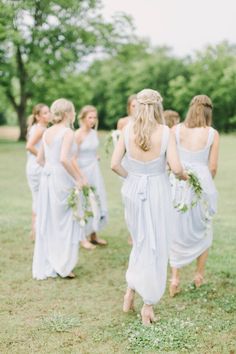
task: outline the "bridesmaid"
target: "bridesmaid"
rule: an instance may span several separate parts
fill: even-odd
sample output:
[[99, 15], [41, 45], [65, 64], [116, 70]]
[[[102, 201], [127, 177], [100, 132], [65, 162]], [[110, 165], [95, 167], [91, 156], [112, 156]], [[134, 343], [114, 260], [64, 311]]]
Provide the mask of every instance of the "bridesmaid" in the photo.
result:
[[117, 130], [122, 130], [128, 123], [132, 118], [134, 114], [135, 109], [137, 101], [137, 95], [135, 94], [128, 96], [127, 107], [127, 112], [128, 116], [124, 117], [119, 119], [117, 123]]
[[96, 129], [98, 124], [97, 109], [93, 106], [87, 105], [82, 108], [79, 114], [80, 128], [75, 133], [75, 140], [78, 146], [77, 155], [73, 161], [74, 167], [79, 166], [83, 177], [83, 183], [90, 186], [94, 186], [96, 189], [96, 193], [99, 197], [100, 211], [100, 219], [90, 218], [89, 222], [85, 226], [85, 233], [86, 237], [89, 237], [89, 241], [86, 239], [81, 241], [82, 246], [87, 249], [94, 249], [96, 244], [102, 246], [107, 245], [107, 241], [98, 237], [97, 232], [101, 230], [106, 225], [108, 216], [105, 188], [99, 165], [99, 158], [97, 154], [97, 150], [99, 145], [99, 142]]
[[67, 204], [69, 190], [76, 184], [81, 188], [81, 177], [78, 172], [73, 166], [71, 161], [74, 138], [74, 132], [68, 127], [74, 122], [75, 114], [73, 103], [63, 98], [55, 101], [51, 106], [52, 120], [53, 126], [46, 130], [43, 136], [43, 142], [41, 146], [37, 160], [43, 168], [39, 191], [38, 202], [38, 210], [36, 228], [36, 237], [33, 260], [33, 278], [39, 280], [45, 279], [48, 277], [55, 277], [59, 275], [62, 277], [74, 277], [73, 270], [77, 262], [78, 248], [79, 240], [81, 236], [79, 225], [73, 218], [73, 213]]
[[31, 191], [32, 195], [32, 224], [31, 239], [34, 240], [35, 238], [35, 227], [36, 211], [37, 197], [38, 193], [42, 167], [37, 163], [36, 158], [41, 144], [42, 136], [47, 126], [50, 116], [49, 108], [45, 104], [39, 103], [33, 108], [32, 115], [28, 119], [27, 144], [26, 143], [27, 157], [26, 174], [29, 187]]
[[[170, 186], [166, 168], [167, 159], [172, 170], [179, 178], [186, 179], [187, 177], [183, 170], [178, 157], [174, 136], [169, 133], [169, 129], [164, 123], [162, 104], [162, 98], [158, 92], [150, 89], [145, 89], [137, 94], [137, 107], [134, 121], [130, 121], [123, 130], [112, 157], [111, 167], [114, 172], [125, 178], [122, 188], [122, 192], [125, 208], [126, 222], [133, 240], [133, 246], [130, 256], [126, 279], [128, 288], [124, 297], [123, 311], [128, 312], [133, 306], [135, 292], [139, 293], [143, 300], [144, 304], [141, 312], [143, 325], [149, 325], [154, 319], [153, 305], [160, 300], [165, 290], [167, 273], [168, 257], [168, 242], [171, 232], [170, 220], [173, 211], [172, 207]], [[126, 154], [126, 170], [121, 164], [124, 154]]]
[[164, 117], [166, 125], [170, 128], [171, 128], [176, 125], [179, 124], [180, 120], [180, 116], [178, 112], [171, 110], [165, 110], [164, 113]]
[[[194, 279], [195, 286], [200, 287], [203, 282], [204, 272], [209, 249], [212, 243], [212, 230], [211, 219], [216, 211], [217, 194], [213, 180], [217, 170], [219, 143], [219, 135], [217, 131], [211, 127], [212, 119], [212, 103], [209, 97], [205, 95], [198, 95], [192, 99], [185, 121], [173, 128], [182, 165], [186, 168], [193, 170], [200, 180], [203, 190], [203, 195], [204, 201], [199, 201], [196, 206], [184, 213], [176, 212], [177, 230], [170, 249], [170, 264], [172, 268], [172, 277], [170, 287], [170, 297], [179, 292], [179, 272], [181, 268], [197, 259], [197, 267]], [[189, 198], [190, 202], [193, 197], [190, 192]]]
[[[135, 110], [137, 103], [137, 95], [135, 94], [128, 96], [127, 107], [127, 112], [128, 116], [123, 118], [120, 118], [117, 123], [117, 130], [121, 130], [120, 131], [130, 122], [134, 115]], [[128, 243], [131, 247], [132, 245], [132, 238], [129, 234], [128, 239]], [[125, 165], [126, 159], [124, 158], [122, 162], [123, 167], [125, 167]]]

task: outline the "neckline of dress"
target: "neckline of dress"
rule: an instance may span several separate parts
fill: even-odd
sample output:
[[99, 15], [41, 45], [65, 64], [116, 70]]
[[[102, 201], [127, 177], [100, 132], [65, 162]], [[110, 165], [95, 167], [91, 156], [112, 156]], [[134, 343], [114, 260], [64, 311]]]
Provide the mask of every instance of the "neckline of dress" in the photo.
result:
[[[163, 143], [164, 143], [165, 126], [166, 125], [162, 124], [163, 125], [163, 129], [162, 134], [160, 148], [160, 153], [158, 157], [147, 161], [143, 161], [133, 158], [127, 150], [127, 155], [129, 159], [136, 162], [144, 165], [155, 162], [161, 159], [164, 155], [162, 152]], [[129, 144], [129, 137], [130, 127], [132, 123], [130, 121], [129, 124], [128, 139], [127, 144]]]
[[54, 137], [50, 143], [50, 144], [47, 143], [45, 135], [44, 136], [44, 141], [47, 147], [51, 147], [53, 145], [60, 135], [60, 133], [61, 133], [69, 128], [67, 127], [65, 127], [59, 131]]
[[209, 143], [210, 133], [211, 127], [209, 127], [207, 139], [207, 141], [205, 145], [202, 149], [196, 150], [191, 150], [184, 147], [180, 142], [180, 130], [181, 126], [183, 126], [181, 122], [179, 125], [178, 134], [177, 132], [178, 136], [178, 145], [181, 150], [185, 150], [186, 152], [193, 153], [199, 153], [205, 151], [208, 147], [209, 149]]

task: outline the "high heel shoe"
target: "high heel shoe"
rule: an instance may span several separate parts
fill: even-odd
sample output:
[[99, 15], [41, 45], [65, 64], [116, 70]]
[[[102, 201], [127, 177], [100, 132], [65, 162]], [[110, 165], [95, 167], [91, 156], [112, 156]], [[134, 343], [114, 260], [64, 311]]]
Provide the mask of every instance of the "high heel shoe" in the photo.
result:
[[197, 273], [194, 278], [194, 283], [196, 288], [199, 288], [203, 283], [203, 275], [202, 275], [199, 273]]
[[173, 278], [170, 280], [169, 293], [170, 297], [173, 297], [180, 292], [179, 284], [179, 280], [177, 278]]
[[144, 326], [148, 326], [155, 321], [155, 318], [153, 310], [152, 305], [148, 305], [144, 304], [141, 311], [142, 323]]
[[129, 312], [131, 310], [135, 311], [134, 310], [134, 297], [135, 293], [134, 290], [130, 289], [129, 288], [124, 296], [123, 308], [123, 312]]

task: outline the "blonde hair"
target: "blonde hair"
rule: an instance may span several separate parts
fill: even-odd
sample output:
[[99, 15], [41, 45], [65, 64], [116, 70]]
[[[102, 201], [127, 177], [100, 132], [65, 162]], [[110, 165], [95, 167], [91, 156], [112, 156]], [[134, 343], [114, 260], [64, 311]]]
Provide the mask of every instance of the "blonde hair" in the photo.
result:
[[99, 128], [98, 127], [98, 118], [97, 114], [98, 115], [96, 107], [95, 107], [91, 105], [87, 105], [83, 107], [82, 108], [79, 113], [78, 115], [78, 119], [80, 123], [80, 125], [82, 121], [86, 118], [87, 114], [91, 112], [95, 112], [97, 117], [96, 123], [95, 125], [95, 129]]
[[208, 96], [204, 95], [197, 95], [191, 100], [187, 114], [184, 122], [187, 127], [189, 128], [202, 127], [211, 126], [212, 122], [212, 113], [213, 105], [211, 100]]
[[55, 100], [52, 104], [50, 109], [52, 116], [52, 120], [51, 120], [53, 124], [57, 124], [61, 122], [65, 118], [66, 114], [66, 113], [70, 113], [74, 111], [74, 106], [72, 102], [66, 99], [62, 98]]
[[131, 114], [131, 105], [133, 100], [137, 100], [137, 96], [136, 94], [132, 94], [134, 95], [130, 95], [128, 98], [127, 103], [127, 113], [129, 117]]
[[151, 136], [154, 129], [157, 123], [164, 124], [163, 110], [162, 103], [162, 99], [161, 95], [157, 91], [150, 89], [144, 89], [137, 94], [137, 106], [134, 118], [134, 126], [135, 142], [142, 150], [146, 151], [150, 150], [151, 146]]
[[32, 126], [38, 122], [37, 116], [40, 115], [41, 111], [44, 107], [47, 107], [47, 105], [42, 103], [38, 103], [38, 104], [34, 106], [32, 110], [32, 113], [28, 118], [27, 120], [28, 132], [29, 130]]
[[179, 123], [180, 119], [180, 116], [178, 112], [171, 110], [166, 110], [163, 112], [166, 125], [170, 128], [171, 128], [175, 125]]

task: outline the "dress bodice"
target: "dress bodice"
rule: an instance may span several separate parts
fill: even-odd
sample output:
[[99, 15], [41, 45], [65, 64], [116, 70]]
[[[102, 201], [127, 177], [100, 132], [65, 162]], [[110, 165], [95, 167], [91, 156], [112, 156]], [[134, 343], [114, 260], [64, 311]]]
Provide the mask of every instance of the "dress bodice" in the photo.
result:
[[145, 162], [135, 159], [130, 156], [129, 144], [130, 130], [131, 124], [129, 123], [125, 128], [124, 135], [125, 139], [126, 157], [126, 168], [129, 174], [138, 175], [143, 175], [152, 176], [159, 175], [166, 172], [166, 152], [168, 144], [169, 136], [169, 128], [166, 126], [163, 127], [162, 140], [160, 152], [160, 156], [156, 158], [149, 161]]
[[[27, 159], [30, 163], [37, 164], [36, 161], [36, 156], [29, 151], [27, 151]], [[33, 124], [30, 128], [28, 134], [28, 141], [35, 133], [36, 128], [37, 130], [38, 125], [39, 124]], [[39, 150], [42, 143], [42, 139], [40, 139], [35, 145], [36, 149]]]
[[78, 154], [78, 162], [81, 168], [92, 162], [97, 161], [97, 151], [99, 144], [99, 142], [96, 130], [92, 129], [91, 130], [87, 135], [81, 144], [80, 143]]
[[[54, 138], [50, 144], [46, 143], [45, 138], [45, 132], [43, 136], [43, 140], [45, 155], [45, 164], [48, 165], [61, 165], [60, 161], [61, 149], [64, 136], [67, 130], [70, 129], [65, 127], [56, 134]], [[70, 153], [72, 154], [72, 148]]]
[[181, 124], [178, 124], [176, 128], [176, 138], [177, 146], [181, 162], [186, 165], [193, 165], [198, 164], [206, 166], [208, 166], [209, 155], [212, 144], [213, 143], [215, 130], [211, 127], [209, 129], [208, 138], [205, 147], [196, 151], [192, 151], [185, 148], [180, 144], [180, 128]]

